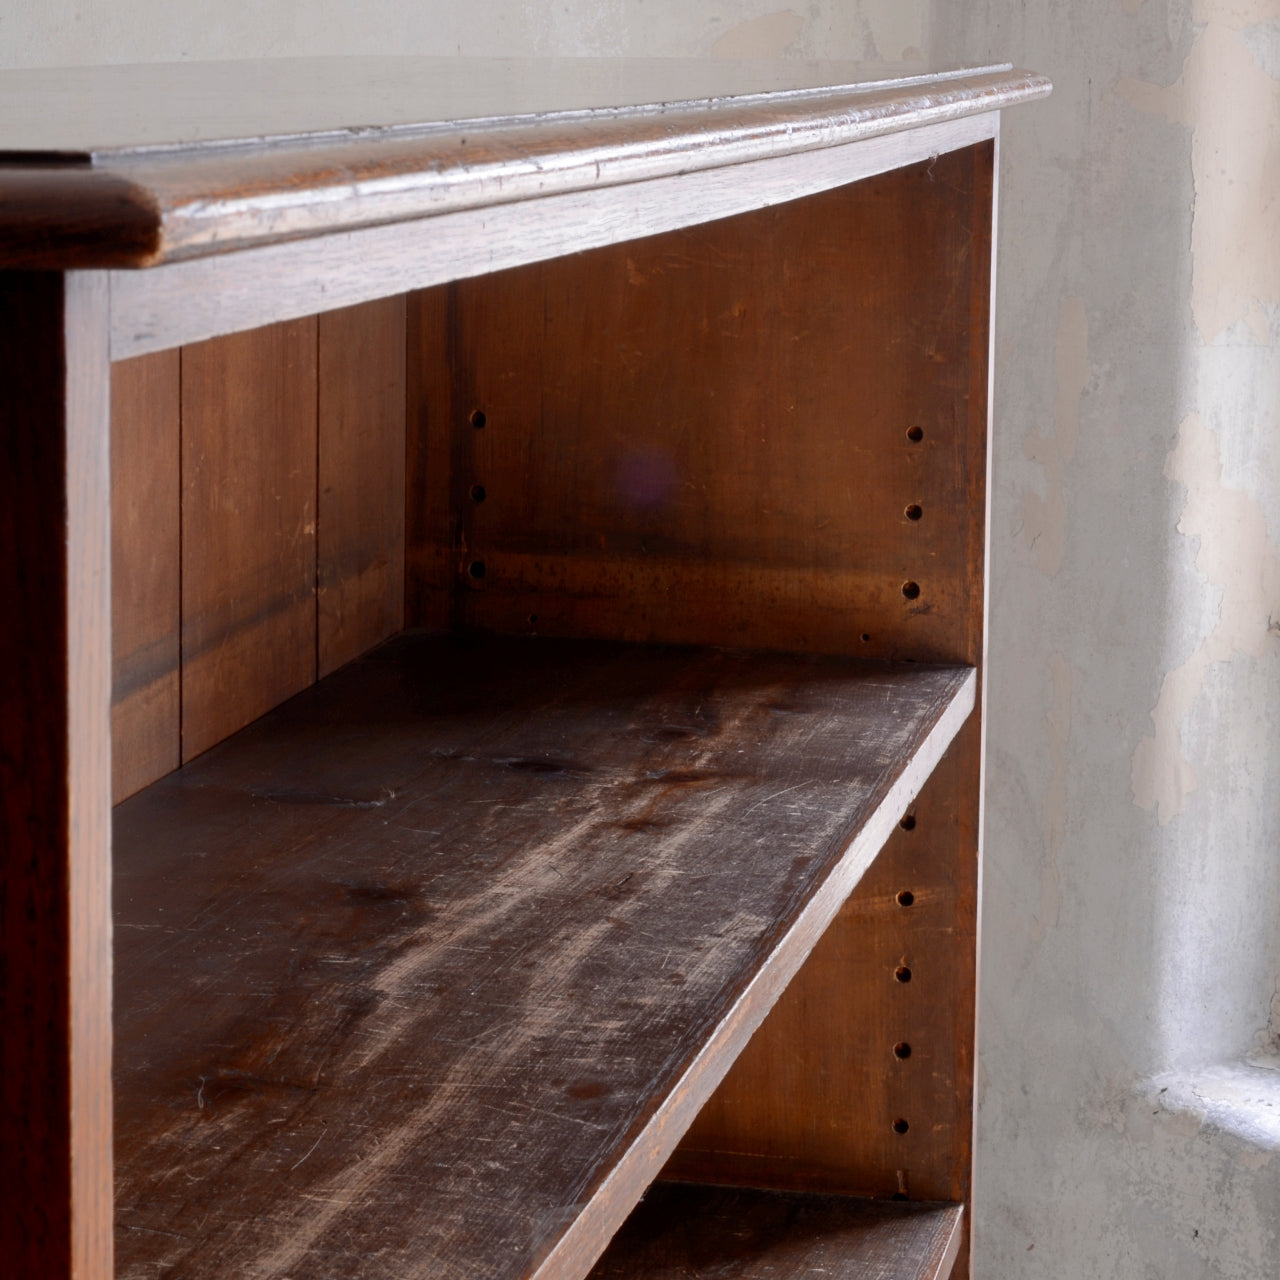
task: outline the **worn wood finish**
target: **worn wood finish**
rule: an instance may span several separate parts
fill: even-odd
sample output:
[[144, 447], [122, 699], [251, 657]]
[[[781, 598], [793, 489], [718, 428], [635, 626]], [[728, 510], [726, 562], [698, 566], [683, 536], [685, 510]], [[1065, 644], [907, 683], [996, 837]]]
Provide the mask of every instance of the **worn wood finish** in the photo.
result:
[[[0, 202], [0, 235], [6, 266], [143, 265], [456, 211], [632, 183], [845, 144], [991, 111], [1048, 93], [1047, 80], [1005, 67], [895, 81], [672, 103], [652, 100], [641, 106], [401, 126], [334, 130], [302, 135], [251, 148], [199, 145], [175, 137], [173, 148], [104, 149], [58, 157], [22, 147], [23, 130], [9, 146], [10, 172], [25, 194], [53, 185], [46, 207], [29, 195], [12, 218]], [[152, 224], [139, 229], [139, 210], [151, 214]], [[28, 155], [44, 168], [21, 168]], [[99, 194], [107, 174], [118, 182]], [[63, 211], [71, 204], [78, 210], [69, 223]]]
[[809, 1280], [818, 1275], [864, 1280], [947, 1280], [960, 1243], [963, 1206], [765, 1192], [749, 1189], [658, 1183], [649, 1191], [592, 1272], [589, 1280]]
[[[976, 716], [934, 775], [917, 805], [915, 829], [897, 834], [687, 1136], [669, 1171], [683, 1177], [968, 1202], [971, 1186], [974, 1025], [981, 734]], [[981, 661], [984, 646], [987, 392], [989, 361], [989, 239], [975, 232], [954, 307], [963, 338], [953, 350], [965, 389], [940, 439], [926, 428], [921, 450], [933, 440], [939, 452], [919, 456], [924, 469], [951, 474], [958, 490], [947, 500], [968, 512], [949, 565], [935, 557], [926, 572], [954, 574], [957, 638], [972, 661]], [[979, 150], [970, 157], [967, 222], [978, 229], [991, 226], [993, 155]], [[911, 909], [898, 908], [895, 896], [903, 887], [915, 895]], [[897, 1059], [892, 1048], [911, 1044], [911, 1058]], [[967, 1245], [954, 1274], [967, 1275]], [[899, 969], [910, 970], [910, 982], [896, 981]]]
[[991, 112], [848, 144], [615, 187], [553, 195], [534, 200], [441, 214], [413, 223], [399, 223], [167, 264], [148, 271], [127, 270], [112, 272], [112, 353], [118, 359], [381, 297], [391, 290], [418, 289], [706, 222], [794, 200], [990, 139], [997, 129], [998, 116]]
[[402, 629], [404, 613], [405, 411], [405, 298], [401, 297], [329, 313], [319, 317], [318, 394], [318, 673], [321, 677]]
[[182, 578], [182, 755], [188, 760], [316, 679], [316, 322], [313, 318], [184, 348], [182, 364]]
[[497, 640], [469, 645], [410, 635], [362, 659], [117, 810], [117, 1219], [121, 1277], [177, 1268], [185, 1276], [338, 1274], [435, 1276], [583, 1275], [875, 853], [972, 705], [972, 671], [576, 642]]
[[0, 630], [0, 940], [0, 1253], [6, 1274], [64, 1280], [111, 1275], [110, 764], [110, 541], [106, 279], [101, 276], [9, 273], [0, 278], [0, 450], [0, 596], [6, 604]]
[[[434, 626], [451, 618], [477, 629], [596, 635], [970, 661], [980, 652], [985, 453], [984, 427], [987, 326], [973, 299], [988, 288], [990, 143], [806, 200], [708, 226], [453, 285], [449, 313], [415, 323], [416, 358], [433, 369], [445, 351], [452, 377], [447, 408], [434, 388], [431, 412], [411, 415], [412, 429], [449, 431], [450, 444], [413, 447], [450, 461], [450, 472], [435, 476], [434, 529], [412, 531], [408, 556], [414, 619]], [[465, 496], [478, 481], [488, 496], [477, 510]], [[483, 430], [470, 425], [476, 409], [487, 415]]]
[[177, 767], [180, 762], [180, 354], [175, 350], [115, 364], [111, 372], [113, 740], [113, 797], [121, 800]]
[[[904, 816], [912, 829], [899, 827], [691, 1129], [668, 1169], [668, 1176], [852, 1193], [965, 1201], [970, 1189], [977, 844], [977, 751], [980, 733], [974, 716]], [[911, 1056], [899, 1059], [894, 1049], [909, 1044]]]

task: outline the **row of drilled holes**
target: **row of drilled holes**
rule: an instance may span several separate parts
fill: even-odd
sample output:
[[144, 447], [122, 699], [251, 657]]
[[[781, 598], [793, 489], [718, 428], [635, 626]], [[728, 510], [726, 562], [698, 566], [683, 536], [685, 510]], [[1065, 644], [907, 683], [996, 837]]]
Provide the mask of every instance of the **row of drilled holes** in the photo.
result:
[[[902, 582], [901, 591], [904, 598], [911, 601], [918, 599], [921, 593], [921, 589], [918, 583], [912, 580]], [[904, 510], [904, 514], [907, 519], [914, 522], [921, 520], [923, 516], [923, 507], [917, 503], [911, 503]], [[917, 425], [913, 425], [906, 432], [907, 438], [913, 443], [923, 442], [924, 434], [923, 428]], [[873, 637], [868, 633], [862, 633], [860, 638], [863, 643], [869, 643]]]
[[[487, 573], [484, 561], [476, 560], [469, 563], [468, 573], [475, 580], [482, 580]], [[903, 583], [901, 589], [904, 598], [911, 600], [917, 599], [920, 594], [919, 584], [910, 580]], [[487, 416], [483, 410], [475, 409], [469, 416], [470, 425], [476, 429], [481, 429], [486, 425]], [[913, 503], [906, 507], [904, 513], [907, 519], [918, 522], [923, 517], [923, 508], [918, 504]], [[478, 504], [484, 501], [487, 495], [485, 488], [482, 484], [476, 483], [470, 488], [470, 495], [473, 501]], [[910, 440], [917, 443], [923, 439], [923, 430], [918, 426], [912, 426], [906, 434]], [[869, 642], [871, 637], [865, 633], [861, 636], [862, 642]]]
[[[902, 889], [895, 896], [895, 900], [900, 907], [907, 908], [911, 907], [915, 900], [914, 893], [908, 889]], [[900, 1041], [893, 1046], [894, 1056], [899, 1060], [906, 1060], [911, 1056], [912, 1048], [909, 1042]], [[905, 964], [899, 964], [894, 971], [894, 978], [899, 983], [905, 984], [912, 980], [912, 970]], [[906, 1118], [898, 1117], [892, 1123], [892, 1129], [894, 1133], [901, 1136], [909, 1132], [910, 1124]], [[909, 832], [915, 829], [916, 821], [914, 814], [908, 813], [900, 820], [900, 828]], [[906, 1198], [900, 1194], [894, 1198]]]
[[[469, 563], [468, 573], [475, 580], [484, 579], [487, 567], [481, 559]], [[902, 584], [902, 595], [910, 601], [920, 596], [920, 586], [912, 580]], [[900, 1041], [893, 1046], [893, 1053], [900, 1061], [911, 1057], [912, 1048], [908, 1042]], [[488, 418], [483, 410], [475, 409], [469, 416], [470, 425], [476, 429], [484, 428]], [[470, 496], [477, 505], [486, 499], [487, 495], [484, 485], [477, 483], [470, 488]], [[923, 509], [919, 504], [910, 504], [903, 513], [911, 522], [922, 519]], [[895, 969], [894, 976], [899, 983], [911, 982], [912, 974], [909, 966], [901, 965]], [[897, 903], [905, 908], [914, 904], [914, 894], [909, 890], [902, 890], [896, 896]], [[905, 1135], [911, 1127], [906, 1118], [897, 1118], [891, 1123], [895, 1134]], [[914, 444], [923, 440], [923, 429], [913, 425], [906, 434]], [[899, 824], [906, 831], [914, 829], [916, 822], [914, 815], [906, 814]], [[861, 638], [865, 642], [870, 641], [870, 636], [864, 633]]]

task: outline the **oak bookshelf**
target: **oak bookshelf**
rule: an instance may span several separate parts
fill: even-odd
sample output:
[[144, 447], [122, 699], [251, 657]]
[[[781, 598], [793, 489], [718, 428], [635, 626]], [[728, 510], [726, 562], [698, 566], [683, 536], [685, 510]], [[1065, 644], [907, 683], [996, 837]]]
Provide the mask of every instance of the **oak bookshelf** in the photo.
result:
[[988, 393], [998, 110], [1048, 92], [1045, 80], [1004, 66], [871, 81], [837, 66], [356, 59], [2, 75], [1, 573], [12, 620], [3, 630], [3, 1187], [0, 1240], [9, 1275], [50, 1277], [728, 1277], [800, 1276], [816, 1266], [930, 1280], [967, 1274], [981, 781]]

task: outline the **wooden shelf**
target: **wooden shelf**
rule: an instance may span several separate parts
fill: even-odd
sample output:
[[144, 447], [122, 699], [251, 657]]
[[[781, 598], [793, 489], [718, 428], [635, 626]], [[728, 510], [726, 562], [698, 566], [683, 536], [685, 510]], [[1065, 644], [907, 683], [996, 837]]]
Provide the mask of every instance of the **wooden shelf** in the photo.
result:
[[662, 1182], [652, 1187], [593, 1271], [590, 1280], [811, 1280], [816, 1276], [840, 1277], [844, 1280], [947, 1280], [958, 1253], [963, 1209], [961, 1205], [899, 1202]]
[[[607, 1242], [859, 878], [973, 707], [973, 670], [605, 642], [497, 639], [465, 642], [412, 633], [374, 650], [115, 810], [116, 1062], [116, 1274], [495, 1277], [583, 1273]], [[784, 1211], [801, 1227], [812, 1211]]]

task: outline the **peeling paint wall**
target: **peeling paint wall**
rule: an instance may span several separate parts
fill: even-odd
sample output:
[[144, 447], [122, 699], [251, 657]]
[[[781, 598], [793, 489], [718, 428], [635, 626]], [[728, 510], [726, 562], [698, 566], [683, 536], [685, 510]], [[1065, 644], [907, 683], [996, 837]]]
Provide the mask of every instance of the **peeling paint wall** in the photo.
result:
[[0, 66], [378, 52], [766, 57], [1017, 62], [1054, 78], [1053, 98], [1009, 114], [1003, 135], [989, 698], [990, 736], [980, 1035], [976, 1280], [1274, 1280], [1280, 1273], [1280, 1140], [1272, 1112], [1280, 1109], [1280, 509], [1280, 0], [935, 0], [821, 0], [781, 7], [778, 0], [574, 0], [556, 5], [490, 0], [461, 5], [382, 0], [341, 7], [291, 0], [227, 0], [210, 13], [190, 0], [123, 0], [109, 5], [53, 0], [0, 14]]
[[1008, 59], [1050, 74], [1056, 89], [1048, 103], [1008, 115], [1003, 140], [989, 696], [990, 757], [983, 932], [975, 1275], [981, 1280], [1274, 1280], [1280, 1273], [1280, 697], [1280, 9], [1278, 0], [974, 0], [933, 7], [932, 50], [965, 60]]

